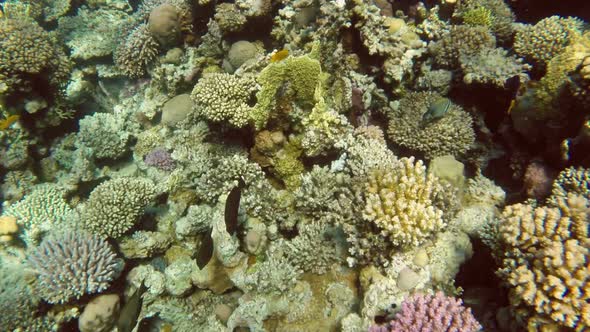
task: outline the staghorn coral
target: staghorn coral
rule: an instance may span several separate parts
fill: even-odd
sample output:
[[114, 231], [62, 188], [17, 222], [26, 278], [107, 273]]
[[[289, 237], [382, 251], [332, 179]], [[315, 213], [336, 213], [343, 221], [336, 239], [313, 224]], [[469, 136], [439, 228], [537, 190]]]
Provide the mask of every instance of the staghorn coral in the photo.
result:
[[0, 96], [8, 96], [16, 92], [30, 93], [34, 89], [34, 85], [45, 85], [50, 89], [57, 90], [64, 87], [69, 77], [72, 63], [54, 41], [49, 33], [43, 30], [35, 21], [28, 19], [15, 19], [5, 18], [0, 20]]
[[381, 230], [381, 234], [395, 246], [409, 245], [416, 246], [423, 242], [429, 237], [440, 230], [446, 225], [443, 219], [443, 211], [434, 205], [434, 199], [439, 187], [438, 179], [431, 175], [426, 173], [426, 169], [421, 161], [414, 162], [414, 158], [401, 158], [398, 167], [391, 169], [375, 169], [369, 176], [365, 188], [366, 205], [364, 209], [363, 218], [367, 221], [374, 223]]
[[36, 290], [40, 293], [41, 297], [50, 303], [64, 303], [73, 299], [77, 299], [86, 294], [90, 294], [104, 291], [118, 275], [122, 267], [113, 250], [106, 241], [84, 232], [67, 231], [62, 233], [49, 235], [38, 247], [31, 250], [27, 258], [27, 263], [37, 273]]
[[424, 154], [426, 159], [431, 159], [437, 156], [450, 155], [457, 156], [467, 152], [473, 145], [475, 138], [471, 116], [458, 105], [451, 103], [450, 107], [444, 117], [431, 123], [426, 123], [422, 121], [423, 114], [427, 111], [429, 106], [440, 97], [436, 94], [425, 92], [412, 92], [403, 98], [397, 107], [388, 114], [389, 122], [387, 133], [393, 142], [403, 147], [418, 151]]
[[122, 235], [134, 226], [138, 220], [143, 214], [145, 207], [152, 201], [156, 194], [155, 188], [153, 183], [147, 179], [135, 178], [118, 178], [106, 181], [96, 187], [91, 193], [86, 204], [81, 213], [81, 220], [85, 227], [92, 232], [103, 236], [116, 238]]
[[521, 78], [521, 82], [527, 82], [529, 78], [526, 72], [533, 68], [529, 64], [523, 63], [523, 59], [508, 55], [508, 51], [500, 48], [482, 50], [476, 54], [468, 55], [461, 55], [460, 60], [461, 68], [464, 75], [463, 79], [464, 83], [469, 84], [477, 83], [482, 84], [489, 84], [494, 85], [500, 88], [504, 88], [506, 80], [517, 75]]
[[553, 16], [542, 19], [533, 26], [529, 25], [516, 32], [514, 43], [514, 49], [516, 53], [533, 61], [543, 66], [547, 64], [552, 58], [561, 53], [570, 42], [573, 37], [580, 34], [583, 24], [581, 20], [571, 17], [565, 18], [558, 16]]
[[534, 325], [557, 328], [574, 327], [584, 329], [590, 327], [590, 276], [587, 264], [590, 258], [590, 248], [588, 215], [590, 211], [588, 205], [588, 199], [570, 193], [566, 198], [558, 198], [558, 207], [539, 207], [535, 208], [530, 205], [518, 204], [506, 207], [503, 212], [498, 227], [498, 235], [505, 251], [499, 275], [510, 285], [510, 299], [513, 305], [533, 308], [533, 314], [529, 314], [529, 326]]
[[479, 26], [472, 26], [463, 25], [459, 26], [453, 26], [440, 40], [429, 45], [429, 50], [433, 57], [435, 65], [445, 68], [454, 69], [459, 67], [461, 55], [471, 55], [476, 54], [482, 50], [488, 48], [494, 48], [496, 44], [496, 40], [487, 27]]
[[159, 52], [159, 45], [156, 39], [151, 34], [147, 25], [148, 24], [140, 24], [131, 32], [117, 48], [114, 53], [114, 61], [118, 68], [131, 77], [140, 77], [146, 74], [148, 68], [156, 59]]
[[368, 331], [373, 332], [385, 332], [389, 331], [394, 332], [424, 332], [428, 331], [447, 332], [475, 332], [480, 331], [482, 327], [472, 314], [471, 309], [463, 306], [462, 300], [446, 296], [442, 292], [438, 292], [434, 295], [430, 294], [415, 294], [404, 300], [401, 305], [401, 311], [397, 313], [394, 320], [389, 323], [386, 327], [373, 327]]
[[251, 76], [238, 76], [225, 73], [212, 73], [201, 78], [195, 86], [190, 96], [194, 102], [194, 107], [198, 115], [207, 120], [214, 122], [227, 122], [231, 125], [238, 128], [246, 126], [250, 120], [253, 109], [249, 104], [256, 90], [255, 79]]

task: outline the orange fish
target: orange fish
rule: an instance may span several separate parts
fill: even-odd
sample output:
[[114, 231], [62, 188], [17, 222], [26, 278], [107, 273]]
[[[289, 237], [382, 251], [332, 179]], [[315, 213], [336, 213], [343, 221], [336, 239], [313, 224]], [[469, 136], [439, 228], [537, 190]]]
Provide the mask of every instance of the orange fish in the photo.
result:
[[284, 59], [289, 55], [289, 51], [287, 49], [283, 49], [281, 50], [276, 52], [271, 56], [270, 61], [271, 62], [276, 62], [280, 61]]
[[18, 121], [19, 117], [19, 115], [11, 115], [6, 118], [7, 119], [0, 120], [0, 130], [4, 130], [10, 127], [14, 122]]

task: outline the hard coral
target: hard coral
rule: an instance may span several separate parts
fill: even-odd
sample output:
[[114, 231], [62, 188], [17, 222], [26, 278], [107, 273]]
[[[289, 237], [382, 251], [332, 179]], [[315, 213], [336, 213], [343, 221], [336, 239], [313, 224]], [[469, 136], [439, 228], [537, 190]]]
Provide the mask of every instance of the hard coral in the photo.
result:
[[551, 59], [563, 51], [570, 42], [573, 36], [580, 34], [583, 24], [581, 20], [571, 17], [565, 18], [558, 16], [553, 16], [543, 19], [533, 26], [528, 26], [515, 33], [514, 49], [517, 54], [526, 57], [543, 66], [547, 64]]
[[431, 175], [426, 173], [426, 169], [421, 161], [414, 162], [413, 158], [402, 158], [398, 167], [391, 169], [377, 169], [370, 173], [365, 188], [366, 203], [363, 215], [364, 219], [375, 224], [381, 230], [381, 234], [389, 240], [393, 245], [398, 246], [406, 245], [417, 246], [445, 226], [443, 219], [443, 211], [437, 207], [434, 202], [439, 186], [438, 179]]
[[494, 48], [496, 44], [496, 40], [487, 27], [479, 26], [469, 26], [463, 25], [461, 26], [455, 26], [438, 41], [429, 45], [429, 51], [434, 57], [435, 64], [442, 67], [453, 69], [458, 67], [461, 55], [473, 55], [486, 48]]
[[157, 57], [159, 50], [159, 45], [156, 39], [151, 34], [147, 25], [148, 24], [141, 24], [130, 33], [114, 52], [114, 60], [116, 65], [127, 75], [133, 77], [139, 77], [145, 75], [148, 67]]
[[469, 150], [474, 142], [475, 138], [471, 116], [458, 105], [451, 103], [447, 112], [441, 119], [430, 123], [425, 123], [422, 119], [424, 114], [433, 102], [441, 97], [436, 94], [425, 92], [413, 92], [404, 97], [400, 102], [399, 106], [389, 114], [388, 134], [394, 143], [409, 149], [415, 150], [423, 153], [427, 159], [449, 154], [455, 156], [462, 154]]
[[163, 46], [171, 46], [176, 44], [179, 42], [181, 30], [178, 11], [175, 6], [165, 3], [159, 6], [158, 6], [152, 10], [149, 16], [148, 24], [149, 30], [156, 40]]
[[38, 273], [37, 290], [45, 300], [51, 303], [62, 303], [77, 299], [86, 294], [91, 294], [105, 290], [116, 277], [121, 269], [120, 261], [116, 257], [115, 253], [106, 241], [90, 234], [82, 232], [67, 231], [60, 234], [50, 236], [43, 240], [40, 246], [33, 249], [27, 258], [28, 265]]
[[28, 19], [15, 19], [5, 18], [0, 20], [0, 96], [6, 96], [16, 92], [22, 92], [27, 93], [32, 91], [34, 85], [44, 84], [51, 89], [58, 89], [64, 86], [68, 80], [71, 69], [71, 62], [59, 47], [55, 44], [50, 35], [39, 26], [35, 21]]
[[195, 86], [191, 94], [191, 97], [195, 104], [195, 108], [198, 114], [205, 119], [214, 122], [227, 122], [231, 125], [238, 128], [246, 126], [250, 120], [253, 109], [249, 104], [256, 89], [254, 82], [254, 78], [250, 76], [237, 76], [224, 73], [212, 73], [201, 78]]
[[500, 221], [498, 233], [505, 252], [499, 275], [510, 285], [510, 299], [513, 305], [532, 308], [534, 313], [529, 317], [529, 325], [542, 325], [546, 327], [587, 329], [590, 325], [590, 279], [587, 263], [590, 259], [590, 242], [588, 238], [589, 216], [588, 200], [580, 196], [571, 194], [566, 198], [558, 199], [558, 208], [544, 207], [533, 208], [529, 205], [518, 204], [506, 207]]
[[155, 196], [156, 192], [153, 183], [149, 180], [138, 178], [119, 178], [107, 181], [99, 185], [92, 191], [84, 208], [81, 214], [82, 223], [95, 234], [116, 238], [122, 235], [135, 225], [138, 220], [143, 214], [145, 208], [152, 200]]
[[438, 292], [434, 295], [428, 294], [415, 294], [404, 300], [401, 306], [401, 310], [387, 328], [373, 328], [369, 331], [414, 332], [473, 332], [480, 331], [482, 327], [472, 314], [471, 309], [463, 306], [462, 300], [446, 296], [442, 292]]

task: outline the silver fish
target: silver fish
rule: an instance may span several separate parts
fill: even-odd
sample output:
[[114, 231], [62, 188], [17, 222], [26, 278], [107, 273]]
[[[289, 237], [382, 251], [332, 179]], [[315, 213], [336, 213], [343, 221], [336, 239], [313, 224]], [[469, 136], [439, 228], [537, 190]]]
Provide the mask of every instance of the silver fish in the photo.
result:
[[428, 110], [423, 114], [422, 119], [423, 124], [429, 123], [443, 118], [450, 108], [452, 102], [447, 98], [442, 97], [433, 101], [428, 108]]

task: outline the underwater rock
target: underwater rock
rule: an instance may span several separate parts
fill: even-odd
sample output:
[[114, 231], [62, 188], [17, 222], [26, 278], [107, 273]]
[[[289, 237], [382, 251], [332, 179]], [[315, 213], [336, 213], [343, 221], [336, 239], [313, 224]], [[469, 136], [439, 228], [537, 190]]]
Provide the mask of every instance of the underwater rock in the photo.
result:
[[109, 332], [114, 325], [120, 306], [120, 300], [118, 294], [103, 294], [92, 299], [86, 306], [78, 319], [78, 327], [81, 332]]

